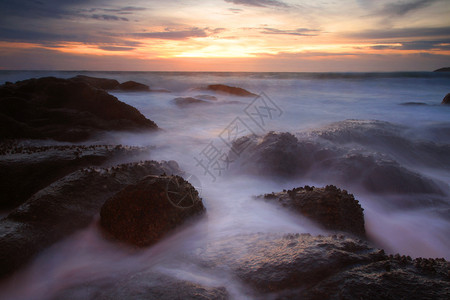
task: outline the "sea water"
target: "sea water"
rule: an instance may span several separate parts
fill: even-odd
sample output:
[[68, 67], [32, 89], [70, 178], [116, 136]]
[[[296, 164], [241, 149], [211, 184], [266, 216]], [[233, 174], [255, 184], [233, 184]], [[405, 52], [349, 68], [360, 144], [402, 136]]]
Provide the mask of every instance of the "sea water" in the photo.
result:
[[[111, 143], [153, 147], [148, 159], [159, 160], [176, 160], [184, 171], [195, 176], [196, 184], [207, 210], [208, 217], [170, 237], [142, 253], [136, 254], [103, 239], [95, 222], [90, 227], [75, 234], [45, 251], [12, 281], [2, 284], [0, 294], [12, 298], [49, 297], [62, 289], [91, 280], [107, 278], [115, 274], [149, 268], [156, 268], [177, 277], [208, 285], [225, 285], [237, 299], [242, 296], [242, 291], [237, 283], [216, 274], [210, 274], [180, 259], [182, 253], [206, 242], [241, 233], [269, 232], [327, 234], [324, 229], [303, 217], [254, 199], [253, 196], [306, 185], [323, 186], [327, 184], [336, 184], [354, 194], [364, 209], [367, 235], [371, 243], [391, 253], [398, 253], [415, 257], [444, 257], [450, 260], [450, 168], [448, 156], [450, 145], [450, 107], [441, 105], [442, 98], [450, 91], [450, 74], [426, 72], [380, 73], [223, 73], [169, 72], [116, 72], [0, 71], [0, 84], [35, 77], [51, 76], [69, 78], [80, 74], [97, 77], [114, 78], [121, 82], [132, 80], [146, 84], [155, 90], [167, 90], [171, 92], [109, 92], [120, 100], [137, 108], [148, 118], [156, 122], [162, 130], [156, 133], [137, 134], [112, 132], [95, 138], [88, 143]], [[289, 132], [299, 138], [317, 140], [317, 133], [325, 133], [333, 137], [327, 140], [329, 149], [348, 149], [353, 154], [372, 155], [393, 161], [401, 167], [433, 182], [441, 189], [439, 194], [413, 193], [415, 186], [407, 187], [400, 193], [379, 193], [362, 188], [355, 180], [347, 181], [329, 174], [329, 170], [317, 166], [302, 176], [276, 178], [270, 174], [247, 174], [237, 163], [231, 163], [224, 169], [205, 168], [205, 161], [201, 160], [209, 150], [226, 157], [232, 152], [228, 139], [238, 127], [242, 134], [253, 134], [263, 136], [270, 132]], [[204, 90], [208, 84], [224, 84], [243, 88], [262, 97], [241, 97]], [[172, 99], [179, 97], [194, 97], [208, 95], [217, 97], [208, 104], [177, 106]], [[177, 258], [179, 263], [175, 268], [170, 262]], [[256, 114], [254, 109], [259, 107], [260, 115]], [[400, 178], [395, 184], [403, 185]]]

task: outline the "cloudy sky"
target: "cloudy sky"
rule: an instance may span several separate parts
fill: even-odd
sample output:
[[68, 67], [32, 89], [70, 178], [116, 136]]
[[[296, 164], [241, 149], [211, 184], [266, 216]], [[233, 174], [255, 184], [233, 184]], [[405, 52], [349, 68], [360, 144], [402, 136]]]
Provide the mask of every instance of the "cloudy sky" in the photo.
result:
[[399, 1], [367, 0], [306, 1], [300, 0], [138, 0], [132, 1], [102, 0], [0, 0], [0, 69], [104, 70], [175, 71], [357, 71], [376, 71], [429, 70], [450, 65], [450, 0], [403, 0]]

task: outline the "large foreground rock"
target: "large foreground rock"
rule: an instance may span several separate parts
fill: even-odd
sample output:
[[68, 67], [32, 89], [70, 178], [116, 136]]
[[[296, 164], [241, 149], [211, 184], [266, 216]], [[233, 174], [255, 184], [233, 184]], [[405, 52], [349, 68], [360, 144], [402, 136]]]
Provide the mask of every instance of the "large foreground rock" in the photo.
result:
[[152, 121], [146, 118], [135, 108], [122, 102], [102, 89], [97, 88], [79, 79], [62, 79], [50, 77], [35, 79], [30, 79], [0, 86], [0, 138], [16, 139], [20, 138], [43, 139], [54, 139], [60, 141], [82, 141], [102, 132], [112, 130], [131, 131], [156, 129], [157, 125]]
[[291, 234], [283, 236], [279, 234], [261, 234], [240, 235], [221, 239], [195, 252], [194, 259], [198, 259], [204, 267], [219, 272], [230, 272], [255, 292], [254, 298], [261, 299], [402, 299], [447, 299], [450, 295], [449, 263], [442, 259], [413, 259], [403, 256], [387, 256], [384, 251], [373, 248], [363, 241], [340, 236], [325, 237], [306, 234]]
[[323, 188], [318, 188], [306, 186], [276, 193], [267, 194], [258, 197], [295, 211], [317, 222], [328, 230], [348, 232], [361, 237], [365, 237], [364, 219], [363, 210], [358, 202], [353, 195], [344, 190], [339, 189], [334, 186], [330, 185]]
[[149, 153], [149, 149], [145, 148], [102, 145], [98, 145], [84, 146], [80, 145], [48, 146], [23, 146], [15, 144], [10, 145], [4, 144], [0, 146], [0, 209], [10, 209], [16, 207], [24, 202], [36, 192], [44, 188], [59, 179], [81, 168], [91, 166], [99, 166], [109, 163], [116, 164], [116, 161], [139, 161], [142, 156]]
[[107, 200], [101, 209], [101, 226], [114, 237], [119, 240], [142, 247], [154, 244], [169, 232], [177, 227], [188, 219], [206, 212], [198, 193], [192, 185], [181, 177], [177, 176], [148, 176], [137, 183], [129, 186], [111, 198]]
[[160, 175], [164, 173], [173, 174], [181, 172], [174, 163], [148, 161], [143, 163], [125, 164], [107, 169], [88, 168], [77, 171], [68, 175], [33, 195], [30, 199], [13, 211], [5, 218], [0, 221], [0, 278], [10, 274], [25, 264], [39, 252], [59, 240], [82, 228], [88, 226], [99, 212], [104, 202], [126, 186], [137, 183], [141, 178], [150, 174]]

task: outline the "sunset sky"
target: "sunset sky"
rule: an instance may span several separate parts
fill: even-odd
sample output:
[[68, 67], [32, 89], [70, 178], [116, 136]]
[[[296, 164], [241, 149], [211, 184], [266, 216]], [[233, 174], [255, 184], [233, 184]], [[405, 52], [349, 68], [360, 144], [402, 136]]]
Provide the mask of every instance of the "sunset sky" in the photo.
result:
[[413, 0], [391, 1], [353, 0], [329, 1], [275, 0], [142, 0], [130, 1], [108, 0], [0, 0], [0, 69], [77, 70], [193, 71], [287, 71], [306, 72], [337, 71], [430, 71], [437, 68], [450, 66], [450, 0]]

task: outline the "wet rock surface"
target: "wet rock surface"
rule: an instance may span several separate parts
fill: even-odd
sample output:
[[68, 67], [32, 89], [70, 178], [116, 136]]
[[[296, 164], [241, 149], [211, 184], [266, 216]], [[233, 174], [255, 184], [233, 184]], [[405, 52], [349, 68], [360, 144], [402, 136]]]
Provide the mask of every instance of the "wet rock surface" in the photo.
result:
[[247, 97], [256, 97], [257, 95], [246, 90], [242, 88], [236, 87], [220, 84], [216, 84], [212, 85], [208, 85], [205, 90], [209, 90], [222, 93], [238, 96]]
[[440, 68], [433, 71], [434, 72], [450, 72], [450, 67], [442, 67], [444, 68]]
[[196, 299], [200, 300], [213, 299], [229, 299], [229, 295], [224, 287], [213, 287], [203, 286], [196, 283], [178, 279], [162, 274], [154, 272], [142, 272], [137, 274], [125, 275], [119, 279], [87, 283], [83, 285], [71, 287], [60, 292], [55, 296], [51, 298], [52, 300], [67, 299], [84, 299], [153, 299], [157, 300], [162, 299]]
[[92, 145], [88, 146], [78, 145], [29, 146], [17, 144], [2, 144], [0, 147], [0, 209], [10, 209], [16, 207], [24, 202], [36, 192], [57, 180], [79, 169], [90, 166], [99, 166], [109, 163], [114, 164], [118, 161], [129, 161], [133, 159], [139, 161], [142, 156], [149, 153], [149, 148], [130, 147], [106, 145]]
[[450, 93], [448, 93], [443, 99], [441, 103], [442, 104], [450, 104]]
[[100, 89], [108, 90], [112, 90], [116, 88], [120, 84], [117, 80], [113, 79], [102, 78], [86, 76], [87, 75], [78, 75], [70, 79], [76, 81], [86, 83], [92, 86], [93, 87]]
[[176, 228], [189, 219], [204, 213], [205, 209], [198, 193], [192, 185], [181, 177], [177, 176], [148, 176], [137, 183], [127, 187], [105, 202], [101, 209], [100, 215], [101, 217], [100, 222], [102, 227], [114, 238], [127, 243], [142, 247], [154, 244], [172, 230]]
[[178, 97], [172, 100], [177, 105], [181, 107], [184, 107], [197, 104], [210, 104], [210, 102], [195, 98], [191, 97]]
[[[331, 127], [322, 131], [299, 134], [269, 132], [263, 136], [245, 136], [236, 140], [233, 147], [238, 148], [244, 146], [245, 150], [234, 162], [240, 171], [261, 176], [290, 178], [294, 177], [304, 177], [325, 183], [332, 182], [346, 187], [350, 184], [361, 187], [376, 194], [432, 194], [440, 196], [444, 195], [439, 185], [430, 179], [403, 167], [395, 160], [402, 150], [416, 152], [412, 157], [418, 156], [416, 163], [424, 161], [433, 166], [440, 164], [442, 168], [447, 168], [441, 164], [448, 159], [448, 155], [444, 155], [448, 150], [448, 146], [431, 143], [408, 143], [401, 137], [383, 130], [376, 123], [375, 128], [372, 132], [372, 125], [365, 129], [358, 126], [358, 122], [342, 123], [343, 128], [339, 127]], [[393, 154], [384, 154], [377, 151], [377, 143], [382, 145], [388, 143], [392, 144]], [[354, 151], [354, 147], [367, 148], [367, 151]], [[439, 163], [433, 155], [442, 158]], [[334, 145], [341, 143], [340, 148]], [[364, 131], [369, 136], [364, 136]]]
[[150, 89], [147, 85], [133, 81], [127, 81], [125, 82], [120, 84], [115, 87], [115, 89], [125, 91], [150, 91]]
[[147, 85], [133, 81], [128, 81], [121, 83], [114, 79], [101, 78], [82, 75], [78, 75], [70, 79], [76, 81], [86, 83], [96, 88], [106, 90], [110, 90], [133, 91], [151, 91], [148, 85]]
[[14, 210], [5, 218], [0, 221], [0, 277], [5, 277], [21, 267], [42, 250], [59, 240], [68, 236], [75, 231], [88, 226], [99, 212], [104, 202], [126, 186], [137, 183], [142, 177], [152, 174], [159, 175], [181, 173], [175, 162], [165, 162], [145, 161], [147, 162], [124, 164], [106, 169], [102, 168], [88, 168], [77, 171], [66, 176], [36, 193], [23, 204]]
[[0, 86], [0, 138], [7, 139], [50, 139], [73, 142], [85, 140], [97, 134], [108, 130], [131, 131], [156, 129], [157, 125], [152, 121], [146, 118], [135, 108], [122, 102], [102, 89], [95, 86], [107, 86], [111, 84], [109, 80], [105, 81], [98, 79], [88, 79], [94, 83], [86, 83], [84, 79], [64, 79], [49, 77], [36, 79], [30, 79]]
[[344, 190], [339, 189], [334, 186], [330, 185], [323, 188], [318, 188], [306, 186], [276, 193], [266, 194], [256, 198], [265, 200], [282, 206], [295, 211], [317, 222], [327, 230], [347, 232], [361, 237], [365, 237], [364, 219], [363, 210], [358, 200], [355, 199], [353, 195]]
[[404, 299], [444, 299], [450, 295], [449, 263], [443, 259], [413, 259], [403, 256], [388, 256], [381, 250], [373, 248], [365, 242], [340, 235], [327, 237], [304, 234], [292, 234], [286, 235], [262, 233], [258, 234], [240, 235], [219, 240], [196, 252], [194, 259], [198, 259], [205, 268], [230, 271], [239, 279], [255, 291], [254, 297], [260, 299]]

